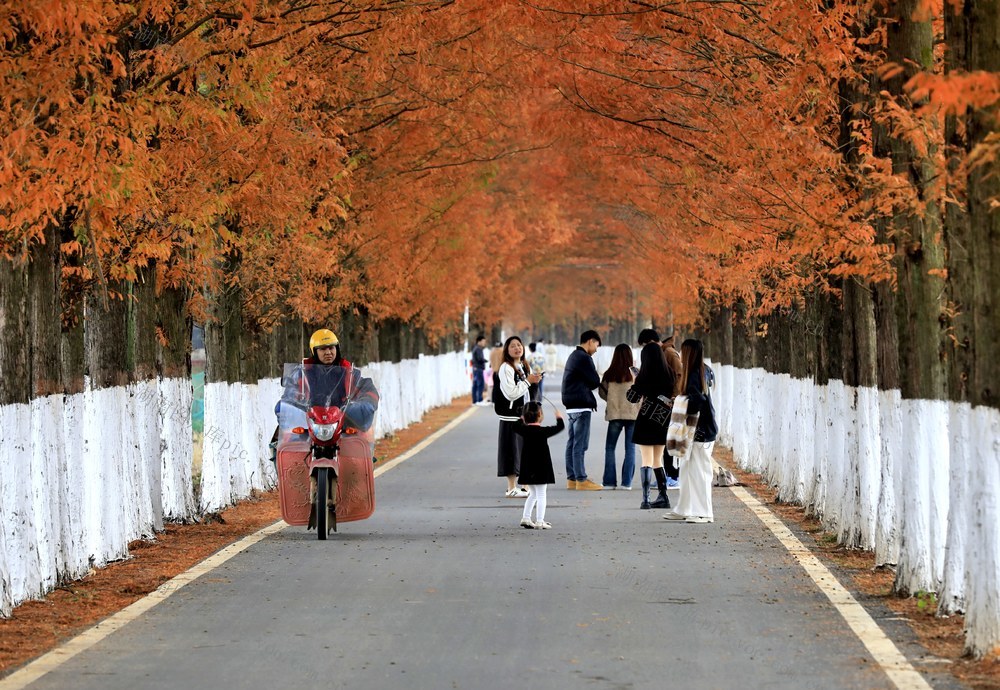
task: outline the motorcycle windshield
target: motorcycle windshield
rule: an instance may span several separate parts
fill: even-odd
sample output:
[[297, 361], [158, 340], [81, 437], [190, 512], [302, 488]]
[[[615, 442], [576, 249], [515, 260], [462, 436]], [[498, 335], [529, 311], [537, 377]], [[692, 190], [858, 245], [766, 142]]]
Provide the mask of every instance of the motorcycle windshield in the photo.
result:
[[305, 427], [305, 413], [312, 407], [337, 407], [344, 410], [347, 423], [364, 432], [371, 427], [378, 404], [379, 397], [371, 379], [362, 377], [359, 370], [353, 367], [305, 363], [285, 364], [282, 380], [283, 394], [278, 409], [279, 425], [283, 428]]

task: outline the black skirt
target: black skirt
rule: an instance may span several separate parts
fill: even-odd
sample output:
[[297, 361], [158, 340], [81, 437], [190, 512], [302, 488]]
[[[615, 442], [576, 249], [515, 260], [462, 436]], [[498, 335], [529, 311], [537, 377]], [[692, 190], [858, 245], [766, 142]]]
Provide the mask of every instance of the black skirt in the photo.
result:
[[497, 461], [498, 465], [497, 476], [502, 477], [520, 474], [520, 464], [523, 442], [523, 438], [513, 430], [517, 421], [500, 420], [499, 424]]

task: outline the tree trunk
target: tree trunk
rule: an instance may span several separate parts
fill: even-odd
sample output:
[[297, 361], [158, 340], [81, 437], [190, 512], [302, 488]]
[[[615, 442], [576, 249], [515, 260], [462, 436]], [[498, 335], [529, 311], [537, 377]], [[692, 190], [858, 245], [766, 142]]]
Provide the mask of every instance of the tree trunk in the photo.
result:
[[877, 384], [877, 339], [874, 303], [871, 286], [857, 279], [850, 278], [845, 281], [843, 295], [844, 306], [842, 363], [844, 383], [849, 386], [861, 386], [874, 388]]
[[[238, 286], [222, 283], [217, 291], [209, 296], [209, 318], [205, 325], [206, 367], [206, 383], [217, 382], [239, 382], [241, 375], [241, 366], [240, 361], [242, 354], [241, 343], [242, 333], [241, 294]], [[227, 274], [235, 270], [236, 260], [231, 260], [225, 269]]]
[[158, 308], [156, 320], [156, 330], [158, 334], [160, 373], [164, 378], [191, 378], [191, 346], [192, 320], [187, 308], [187, 295], [185, 289], [172, 287], [161, 287], [157, 296]]
[[106, 302], [103, 291], [95, 291], [87, 296], [84, 321], [85, 355], [90, 384], [93, 389], [127, 385], [130, 379], [128, 361], [127, 314], [128, 310], [126, 286], [120, 283], [115, 283], [108, 286], [108, 294]]
[[156, 269], [154, 265], [138, 272], [137, 280], [130, 285], [131, 298], [127, 302], [129, 330], [132, 334], [129, 339], [132, 344], [131, 367], [134, 373], [134, 379], [138, 381], [155, 379], [158, 375], [157, 328], [158, 298], [156, 294]]
[[[1000, 213], [993, 204], [1000, 198], [1000, 165], [996, 158], [987, 156], [986, 162], [971, 169], [968, 181], [969, 217], [971, 236], [969, 247], [973, 249], [973, 328], [974, 358], [970, 396], [973, 403], [1000, 408], [1000, 359], [993, 348], [1000, 338]], [[970, 29], [968, 70], [995, 73], [1000, 71], [1000, 2], [992, 1], [967, 3]], [[988, 138], [997, 136], [1000, 107], [994, 104], [988, 108], [973, 110], [968, 119], [969, 148], [982, 147]]]
[[29, 402], [32, 391], [31, 362], [31, 336], [28, 318], [28, 306], [31, 302], [29, 288], [28, 271], [25, 265], [0, 258], [0, 405]]
[[45, 230], [45, 243], [34, 246], [28, 270], [29, 289], [31, 293], [29, 322], [31, 331], [32, 359], [30, 370], [33, 397], [40, 397], [63, 392], [61, 358], [61, 280], [59, 227], [54, 225]]

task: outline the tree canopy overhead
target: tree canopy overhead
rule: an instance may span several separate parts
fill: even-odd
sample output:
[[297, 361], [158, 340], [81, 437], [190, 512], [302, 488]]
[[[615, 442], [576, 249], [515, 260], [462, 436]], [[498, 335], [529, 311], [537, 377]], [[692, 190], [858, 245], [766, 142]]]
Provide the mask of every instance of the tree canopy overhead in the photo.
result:
[[[291, 308], [308, 321], [321, 321], [353, 308], [378, 319], [399, 318], [441, 333], [468, 303], [479, 321], [557, 322], [570, 314], [598, 320], [633, 312], [695, 324], [709, 305], [741, 304], [763, 313], [797, 303], [809, 292], [834, 290], [845, 277], [893, 281], [891, 236], [878, 236], [877, 216], [920, 207], [920, 192], [897, 178], [890, 159], [873, 154], [873, 131], [882, 125], [927, 151], [928, 126], [949, 113], [996, 104], [997, 74], [922, 69], [899, 94], [877, 94], [879, 81], [904, 68], [886, 55], [888, 4], [714, 1], [663, 3], [587, 0], [485, 2], [374, 0], [369, 2], [86, 0], [7, 4], [0, 12], [0, 200], [3, 255], [20, 262], [53, 225], [68, 229], [59, 243], [76, 291], [108, 290], [153, 264], [170, 285], [188, 289], [193, 313], [205, 317], [204, 296], [221, 285], [238, 283], [253, 317], [266, 325]], [[845, 128], [844, 84], [864, 92], [874, 105]], [[997, 143], [991, 139], [959, 164], [993, 163]], [[917, 3], [912, 12], [943, 17], [940, 3]]]

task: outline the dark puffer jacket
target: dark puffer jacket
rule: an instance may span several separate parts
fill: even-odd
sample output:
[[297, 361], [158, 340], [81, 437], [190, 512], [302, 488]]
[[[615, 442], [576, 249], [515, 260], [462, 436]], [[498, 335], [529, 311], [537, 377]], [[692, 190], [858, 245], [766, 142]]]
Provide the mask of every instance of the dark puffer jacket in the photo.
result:
[[596, 398], [593, 392], [600, 384], [600, 379], [592, 358], [583, 348], [578, 346], [570, 355], [566, 363], [562, 380], [561, 402], [566, 409], [585, 409], [596, 410], [597, 406]]

